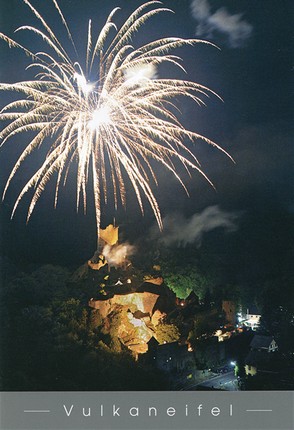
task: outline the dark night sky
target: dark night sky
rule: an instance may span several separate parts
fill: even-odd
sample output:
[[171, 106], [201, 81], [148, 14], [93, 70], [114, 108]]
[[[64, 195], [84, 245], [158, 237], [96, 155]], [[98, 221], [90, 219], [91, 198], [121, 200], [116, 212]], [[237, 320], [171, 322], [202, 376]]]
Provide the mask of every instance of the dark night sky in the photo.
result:
[[[190, 195], [190, 199], [172, 177], [158, 169], [159, 186], [156, 193], [163, 217], [177, 212], [188, 220], [208, 207], [217, 205], [219, 210], [235, 216], [236, 229], [230, 233], [219, 228], [212, 238], [204, 234], [202, 241], [227, 257], [235, 271], [244, 274], [261, 271], [266, 276], [276, 276], [291, 270], [293, 255], [293, 215], [294, 211], [293, 192], [293, 132], [291, 128], [293, 109], [291, 77], [293, 72], [291, 61], [293, 54], [293, 33], [291, 29], [292, 1], [260, 0], [163, 0], [164, 5], [174, 10], [176, 14], [163, 14], [151, 20], [140, 32], [136, 40], [141, 43], [156, 37], [179, 36], [186, 38], [199, 37], [215, 42], [222, 50], [200, 45], [180, 50], [189, 79], [206, 85], [222, 96], [224, 103], [213, 97], [209, 100], [206, 108], [199, 109], [187, 103], [181, 106], [185, 126], [213, 139], [232, 155], [235, 165], [223, 155], [201, 143], [195, 149], [203, 168], [215, 185], [216, 191], [197, 174], [186, 180]], [[41, 150], [17, 174], [1, 207], [2, 253], [16, 262], [79, 264], [92, 255], [96, 243], [93, 205], [89, 204], [87, 215], [76, 214], [74, 184], [69, 184], [61, 194], [58, 208], [53, 210], [53, 184], [49, 185], [37, 206], [29, 224], [25, 222], [28, 199], [24, 199], [13, 220], [9, 222], [9, 214], [23, 182], [41, 155]], [[143, 1], [127, 0], [59, 0], [60, 5], [82, 52], [85, 44], [88, 18], [92, 18], [93, 28], [100, 29], [109, 12], [116, 6], [123, 7], [114, 20], [118, 24]], [[125, 239], [131, 241], [144, 234], [155, 222], [147, 203], [144, 219], [130, 190], [126, 211], [120, 208], [116, 213], [110, 205], [103, 208], [102, 224], [107, 225], [114, 215]], [[13, 30], [23, 24], [37, 25], [36, 20], [20, 0], [0, 0], [1, 31], [19, 41], [37, 49], [36, 42], [23, 33], [13, 36]], [[26, 79], [30, 74], [23, 69], [29, 60], [20, 51], [9, 49], [1, 40], [1, 82], [14, 82]], [[28, 136], [22, 136], [4, 145], [0, 152], [0, 181], [1, 193], [13, 163], [28, 141]], [[58, 17], [49, 0], [38, 9], [58, 31], [56, 24]], [[7, 102], [9, 96], [1, 94], [1, 106]], [[31, 1], [36, 7], [45, 2]], [[65, 40], [64, 28], [61, 32]]]

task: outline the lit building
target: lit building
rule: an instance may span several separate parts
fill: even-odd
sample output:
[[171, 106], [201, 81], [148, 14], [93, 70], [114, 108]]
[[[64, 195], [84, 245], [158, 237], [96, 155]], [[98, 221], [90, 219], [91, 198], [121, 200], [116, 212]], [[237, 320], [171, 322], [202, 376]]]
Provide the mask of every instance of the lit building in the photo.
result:
[[244, 324], [245, 325], [253, 330], [255, 330], [259, 327], [261, 315], [260, 311], [258, 310], [256, 306], [252, 306], [251, 308], [247, 309], [247, 314], [246, 312]]

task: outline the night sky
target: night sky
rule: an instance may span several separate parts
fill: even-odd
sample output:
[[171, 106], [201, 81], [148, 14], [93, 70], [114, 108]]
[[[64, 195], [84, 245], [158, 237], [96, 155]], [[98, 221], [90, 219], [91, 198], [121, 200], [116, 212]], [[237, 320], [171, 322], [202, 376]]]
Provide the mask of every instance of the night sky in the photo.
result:
[[[291, 59], [293, 55], [293, 34], [291, 26], [292, 0], [259, 0], [163, 0], [163, 5], [174, 10], [175, 14], [165, 13], [151, 19], [139, 32], [134, 43], [139, 44], [161, 37], [178, 36], [185, 38], [202, 38], [217, 44], [221, 50], [202, 45], [182, 49], [178, 52], [188, 73], [180, 76], [207, 86], [218, 93], [225, 102], [211, 96], [204, 109], [181, 101], [182, 124], [214, 140], [234, 157], [235, 165], [223, 154], [203, 143], [196, 144], [195, 151], [204, 170], [215, 185], [215, 190], [199, 175], [194, 172], [191, 178], [183, 175], [190, 194], [189, 199], [177, 181], [160, 168], [156, 169], [159, 185], [155, 192], [167, 227], [161, 236], [154, 232], [155, 219], [147, 202], [142, 216], [133, 192], [129, 190], [126, 210], [121, 208], [115, 211], [110, 203], [102, 209], [102, 226], [106, 226], [115, 217], [123, 239], [133, 243], [148, 232], [157, 240], [161, 240], [172, 232], [175, 236], [175, 247], [180, 242], [173, 226], [168, 223], [173, 216], [174, 225], [191, 227], [191, 231], [199, 231], [192, 240], [197, 247], [207, 247], [219, 254], [230, 267], [235, 277], [254, 281], [259, 275], [267, 278], [290, 274], [293, 269], [293, 221], [294, 209], [293, 194], [294, 174], [293, 134], [291, 127], [293, 108], [291, 77], [293, 70]], [[53, 210], [54, 180], [48, 187], [39, 201], [28, 225], [25, 218], [30, 197], [24, 198], [13, 220], [9, 219], [14, 202], [26, 179], [45, 152], [41, 149], [19, 170], [1, 207], [1, 234], [2, 254], [20, 265], [47, 263], [75, 266], [82, 263], [92, 255], [96, 244], [94, 210], [90, 195], [87, 214], [76, 213], [74, 175], [61, 193], [57, 209]], [[59, 4], [67, 20], [80, 52], [85, 50], [88, 19], [92, 19], [93, 28], [100, 30], [110, 11], [116, 6], [122, 7], [113, 20], [119, 25], [143, 1], [127, 0], [60, 0]], [[0, 0], [0, 26], [2, 32], [35, 50], [40, 49], [37, 39], [24, 33], [12, 35], [17, 26], [28, 24], [39, 25], [27, 7], [19, 0]], [[21, 51], [9, 48], [1, 40], [1, 82], [15, 82], [27, 79], [31, 72], [24, 70], [29, 61]], [[29, 141], [26, 134], [9, 141], [0, 149], [0, 190], [1, 194], [14, 162]], [[64, 43], [68, 43], [64, 29], [59, 23], [59, 17], [50, 1], [41, 2], [31, 1], [54, 28]], [[207, 225], [206, 213], [213, 208], [215, 224]], [[165, 66], [158, 73], [172, 76], [174, 72]], [[1, 94], [1, 106], [9, 101], [8, 94]]]

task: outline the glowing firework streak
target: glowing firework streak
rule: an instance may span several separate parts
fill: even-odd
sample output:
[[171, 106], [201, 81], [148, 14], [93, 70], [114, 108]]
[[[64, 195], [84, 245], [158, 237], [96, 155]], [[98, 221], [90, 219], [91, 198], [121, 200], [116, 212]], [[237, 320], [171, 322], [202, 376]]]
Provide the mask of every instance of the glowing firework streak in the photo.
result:
[[[26, 97], [7, 104], [0, 113], [0, 120], [10, 121], [0, 133], [2, 145], [17, 134], [33, 131], [34, 136], [18, 159], [8, 178], [4, 191], [3, 198], [14, 176], [24, 160], [37, 148], [46, 141], [50, 148], [42, 165], [36, 171], [20, 192], [13, 209], [12, 216], [23, 197], [30, 189], [34, 190], [28, 212], [28, 221], [40, 196], [52, 175], [56, 173], [55, 207], [57, 203], [60, 186], [66, 183], [70, 166], [74, 160], [78, 164], [77, 183], [77, 210], [81, 199], [86, 209], [86, 187], [91, 178], [93, 185], [98, 239], [101, 214], [101, 199], [106, 203], [108, 194], [112, 190], [116, 209], [119, 199], [125, 206], [126, 196], [123, 172], [127, 174], [135, 192], [140, 207], [143, 213], [142, 194], [150, 203], [160, 229], [162, 225], [160, 210], [150, 184], [150, 179], [157, 183], [151, 160], [155, 160], [171, 171], [187, 191], [173, 163], [176, 159], [189, 171], [195, 169], [207, 178], [200, 168], [197, 160], [185, 143], [201, 139], [225, 152], [218, 145], [206, 138], [184, 128], [177, 117], [173, 100], [180, 96], [188, 97], [199, 105], [204, 104], [203, 98], [214, 92], [199, 84], [183, 80], [159, 78], [156, 73], [158, 64], [167, 63], [182, 69], [179, 57], [169, 54], [172, 49], [204, 41], [169, 37], [152, 41], [136, 49], [130, 44], [134, 35], [151, 16], [171, 10], [162, 7], [159, 1], [148, 1], [133, 12], [119, 30], [111, 20], [119, 8], [114, 9], [109, 16], [97, 39], [92, 39], [92, 25], [89, 21], [84, 68], [78, 61], [72, 61], [68, 53], [46, 21], [28, 0], [23, 0], [40, 23], [41, 29], [26, 25], [16, 31], [29, 31], [41, 39], [46, 49], [42, 52], [35, 53], [0, 32], [0, 37], [11, 47], [19, 48], [33, 59], [28, 68], [38, 69], [34, 80], [0, 84], [0, 90], [22, 93]], [[56, 0], [52, 0], [62, 22], [66, 29], [73, 53], [78, 54], [68, 26]]]

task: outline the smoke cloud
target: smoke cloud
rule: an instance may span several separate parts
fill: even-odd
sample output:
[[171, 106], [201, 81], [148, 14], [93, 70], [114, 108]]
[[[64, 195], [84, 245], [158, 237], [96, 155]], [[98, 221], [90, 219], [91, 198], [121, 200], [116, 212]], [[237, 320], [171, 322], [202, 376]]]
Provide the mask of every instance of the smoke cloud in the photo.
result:
[[105, 245], [103, 249], [102, 253], [105, 257], [108, 263], [112, 266], [118, 267], [127, 261], [129, 257], [133, 255], [135, 251], [135, 247], [134, 246], [129, 244], [130, 243], [122, 243], [124, 244], [114, 245], [116, 246]]
[[200, 245], [204, 234], [217, 228], [222, 228], [227, 232], [231, 232], [237, 230], [236, 220], [239, 216], [235, 213], [226, 212], [222, 210], [217, 206], [209, 206], [200, 213], [197, 213], [187, 219], [182, 215], [178, 213], [166, 216], [163, 220], [164, 229], [159, 241], [163, 244], [168, 246], [173, 245], [184, 246], [195, 242]]
[[191, 9], [193, 18], [197, 21], [196, 36], [208, 38], [214, 38], [217, 32], [226, 38], [226, 40], [229, 47], [234, 48], [242, 47], [252, 34], [253, 28], [248, 22], [242, 19], [242, 14], [230, 14], [225, 7], [220, 8], [213, 13], [211, 12], [211, 8], [208, 0], [193, 0], [191, 3]]

